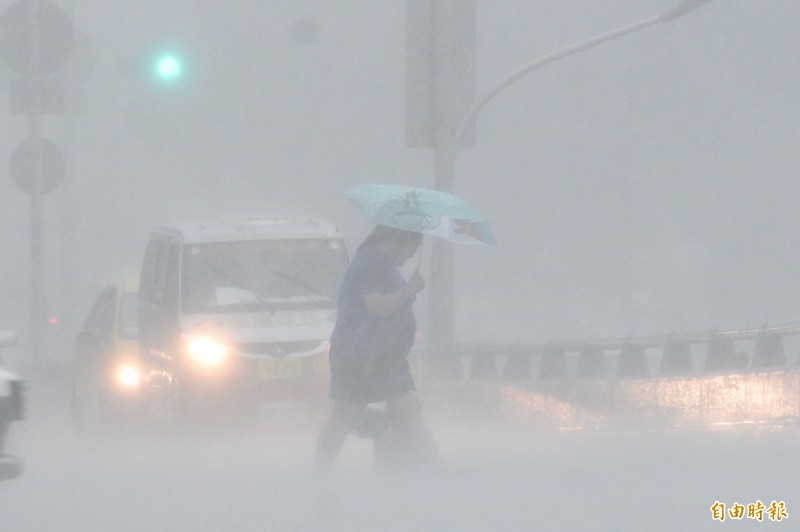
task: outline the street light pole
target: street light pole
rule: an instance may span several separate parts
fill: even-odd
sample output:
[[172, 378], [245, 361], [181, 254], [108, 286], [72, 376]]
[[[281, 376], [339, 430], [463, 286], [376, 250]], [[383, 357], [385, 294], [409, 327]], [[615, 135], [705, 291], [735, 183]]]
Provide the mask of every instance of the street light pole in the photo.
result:
[[[480, 111], [492, 98], [513, 83], [531, 72], [553, 62], [578, 52], [641, 30], [656, 24], [669, 22], [686, 15], [713, 0], [682, 0], [673, 8], [659, 15], [648, 18], [555, 51], [523, 65], [497, 82], [471, 105], [456, 122], [457, 126], [454, 130], [448, 126], [453, 123], [451, 116], [445, 116], [442, 94], [445, 81], [434, 79], [434, 122], [436, 126], [434, 135], [434, 157], [435, 185], [438, 190], [452, 192], [457, 157], [465, 132], [473, 126]], [[452, 247], [449, 243], [438, 241], [433, 243], [429, 309], [429, 347], [440, 367], [452, 373], [458, 368], [453, 366], [449, 350], [454, 338], [453, 288], [454, 284]]]
[[[469, 107], [475, 96], [475, 50], [477, 37], [476, 20], [477, 0], [406, 0], [406, 143], [409, 148], [433, 149], [435, 189], [452, 191], [457, 150], [473, 142], [465, 133], [457, 141], [455, 133], [460, 118]], [[449, 375], [458, 368], [449, 352], [453, 339], [453, 258], [449, 243], [433, 239], [431, 255], [431, 269], [428, 280], [427, 352], [434, 371]]]
[[[454, 266], [452, 244], [441, 239], [434, 239], [431, 248], [430, 294], [428, 315], [429, 331], [428, 348], [433, 356], [429, 361], [435, 366], [434, 371], [441, 377], [458, 377], [460, 373], [449, 350], [454, 338]], [[436, 189], [448, 192], [452, 191], [455, 174], [455, 167], [458, 149], [457, 140], [452, 131], [440, 122], [435, 131], [434, 144], [434, 176]]]

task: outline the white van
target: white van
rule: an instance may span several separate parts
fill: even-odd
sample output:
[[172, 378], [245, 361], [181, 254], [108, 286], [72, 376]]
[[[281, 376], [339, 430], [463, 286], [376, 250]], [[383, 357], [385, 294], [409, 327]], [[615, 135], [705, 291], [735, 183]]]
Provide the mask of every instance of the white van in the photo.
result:
[[259, 401], [320, 401], [327, 393], [329, 339], [334, 325], [338, 289], [350, 259], [345, 239], [332, 224], [311, 220], [287, 220], [256, 217], [223, 222], [159, 228], [151, 233], [142, 266], [139, 297], [139, 338], [146, 406], [153, 416], [170, 418], [184, 414], [207, 414], [216, 406], [235, 408], [250, 414]]

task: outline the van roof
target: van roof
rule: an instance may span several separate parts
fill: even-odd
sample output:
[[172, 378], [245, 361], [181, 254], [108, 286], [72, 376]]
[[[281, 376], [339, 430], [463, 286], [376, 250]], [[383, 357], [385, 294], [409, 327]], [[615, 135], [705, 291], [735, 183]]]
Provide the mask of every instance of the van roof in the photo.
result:
[[342, 238], [341, 234], [335, 226], [329, 223], [311, 219], [282, 219], [256, 216], [252, 217], [231, 219], [202, 223], [185, 224], [169, 228], [160, 228], [155, 231], [179, 233], [185, 243], [206, 243], [224, 241], [259, 240], [264, 239], [323, 238]]

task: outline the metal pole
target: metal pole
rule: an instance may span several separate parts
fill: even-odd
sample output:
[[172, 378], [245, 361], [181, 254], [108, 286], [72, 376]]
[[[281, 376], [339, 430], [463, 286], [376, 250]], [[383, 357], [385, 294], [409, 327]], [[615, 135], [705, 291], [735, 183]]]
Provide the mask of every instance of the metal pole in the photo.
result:
[[[433, 115], [434, 183], [437, 190], [452, 192], [458, 147], [454, 134], [454, 126], [457, 122], [458, 112], [454, 109], [452, 99], [457, 92], [453, 86], [452, 73], [448, 67], [453, 58], [447, 56], [452, 53], [450, 41], [454, 36], [449, 33], [448, 17], [452, 17], [454, 6], [451, 2], [441, 0], [432, 2], [433, 37], [432, 42], [434, 68], [431, 76], [433, 104], [431, 108]], [[452, 244], [435, 238], [432, 244], [431, 271], [429, 282], [429, 332], [428, 345], [433, 371], [444, 377], [456, 377], [460, 374], [457, 360], [451, 355], [454, 333], [454, 266]]]
[[[65, 159], [65, 171], [62, 195], [63, 201], [60, 219], [61, 231], [60, 254], [60, 280], [58, 285], [54, 303], [61, 325], [58, 329], [59, 338], [52, 339], [59, 348], [55, 355], [63, 358], [65, 354], [60, 347], [61, 335], [78, 323], [74, 321], [73, 314], [65, 310], [77, 308], [79, 302], [76, 296], [75, 286], [79, 279], [76, 274], [75, 259], [77, 253], [75, 249], [75, 179], [75, 110], [73, 98], [74, 74], [74, 63], [67, 62], [65, 73], [65, 102], [63, 128], [63, 140]], [[74, 22], [75, 0], [64, 2], [64, 8], [69, 18], [70, 22]], [[72, 58], [76, 54], [73, 45]]]
[[39, 73], [39, 22], [40, 0], [30, 0], [28, 4], [29, 9], [28, 13], [30, 28], [30, 61], [28, 73], [29, 107], [28, 119], [29, 137], [31, 144], [31, 189], [30, 193], [31, 205], [31, 280], [32, 284], [31, 311], [31, 336], [32, 358], [34, 362], [42, 362], [47, 333], [46, 320], [47, 312], [45, 258], [44, 211], [43, 177], [41, 115], [40, 111], [41, 91]]
[[[454, 365], [455, 360], [450, 353], [454, 338], [454, 266], [452, 244], [441, 239], [434, 239], [432, 243], [431, 272], [429, 283], [429, 347], [432, 352], [432, 363], [437, 366], [436, 370], [444, 376], [457, 376], [457, 369]], [[446, 128], [437, 128], [434, 152], [435, 186], [438, 190], [451, 191], [455, 172], [456, 149], [450, 131], [442, 131]]]

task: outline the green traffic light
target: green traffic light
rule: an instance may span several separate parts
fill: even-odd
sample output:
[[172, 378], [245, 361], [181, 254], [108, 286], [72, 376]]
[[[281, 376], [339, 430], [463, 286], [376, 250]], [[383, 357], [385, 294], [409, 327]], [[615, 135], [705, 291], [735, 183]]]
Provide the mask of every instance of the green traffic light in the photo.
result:
[[166, 54], [158, 58], [155, 65], [155, 71], [159, 78], [168, 81], [176, 80], [180, 78], [183, 70], [182, 63], [179, 57], [174, 54]]

